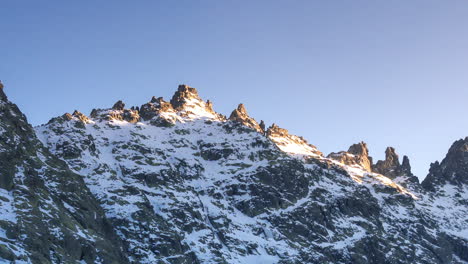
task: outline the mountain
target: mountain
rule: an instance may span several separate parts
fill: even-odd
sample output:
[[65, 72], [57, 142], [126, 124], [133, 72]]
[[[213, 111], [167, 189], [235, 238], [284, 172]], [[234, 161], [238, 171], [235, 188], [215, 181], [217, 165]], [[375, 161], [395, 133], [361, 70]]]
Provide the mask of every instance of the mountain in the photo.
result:
[[[405, 156], [401, 163], [395, 149], [387, 147], [385, 160], [374, 163], [364, 142], [352, 145], [349, 149], [326, 156], [302, 137], [296, 136], [275, 124], [267, 127], [250, 116], [242, 103], [227, 117], [214, 111], [213, 102], [200, 99], [197, 89], [181, 84], [170, 101], [155, 97], [143, 105], [127, 108], [122, 100], [109, 108], [95, 109], [87, 116], [78, 111], [54, 118], [33, 130], [16, 107], [2, 95], [1, 179], [0, 184], [2, 210], [8, 212], [0, 218], [0, 259], [28, 263], [280, 263], [468, 263], [468, 214], [467, 165], [468, 140], [456, 142], [442, 162], [433, 164], [429, 175], [421, 184], [411, 172], [410, 160]], [[37, 243], [39, 237], [47, 237], [47, 242], [31, 246], [30, 236]], [[29, 149], [17, 154], [22, 145]], [[35, 198], [23, 199], [25, 194]]]
[[3, 91], [3, 85], [0, 86], [0, 213], [0, 263], [77, 263], [81, 261], [88, 263], [127, 263], [125, 255], [120, 248], [123, 244], [108, 221], [102, 208], [83, 181], [83, 177], [73, 172], [64, 161], [59, 159], [43, 146], [36, 136], [34, 130], [27, 122], [26, 118], [14, 104], [9, 102]]

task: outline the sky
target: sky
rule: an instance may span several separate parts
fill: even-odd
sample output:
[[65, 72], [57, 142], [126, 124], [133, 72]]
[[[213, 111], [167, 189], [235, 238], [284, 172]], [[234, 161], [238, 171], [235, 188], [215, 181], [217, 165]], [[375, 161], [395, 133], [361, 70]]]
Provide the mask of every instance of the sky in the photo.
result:
[[128, 106], [145, 104], [153, 96], [171, 97], [178, 85], [183, 83], [197, 88], [201, 97], [213, 101], [215, 111], [228, 115], [240, 103], [244, 103], [250, 115], [269, 124], [275, 123], [293, 133], [304, 137], [326, 154], [334, 151], [347, 150], [350, 145], [362, 141], [367, 142], [373, 159], [383, 159], [386, 146], [393, 146], [401, 156], [408, 155], [415, 173], [421, 180], [427, 175], [429, 164], [444, 157], [452, 142], [468, 135], [468, 1], [401, 0], [389, 1], [362, 0], [310, 1], [247, 0], [135, 1], [110, 0], [92, 1], [71, 1], [1, 0], [0, 5], [0, 76], [9, 99], [17, 104], [33, 125], [43, 124], [51, 118], [77, 109], [86, 114], [94, 108], [110, 107], [121, 98]]

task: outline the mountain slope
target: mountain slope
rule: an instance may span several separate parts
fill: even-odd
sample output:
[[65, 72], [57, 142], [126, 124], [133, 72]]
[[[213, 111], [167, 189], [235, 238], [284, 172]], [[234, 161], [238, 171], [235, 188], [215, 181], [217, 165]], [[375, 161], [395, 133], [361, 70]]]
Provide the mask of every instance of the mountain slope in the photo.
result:
[[3, 87], [0, 83], [0, 213], [0, 263], [78, 263], [82, 261], [89, 263], [126, 263], [126, 259], [118, 247], [120, 243], [106, 219], [100, 206], [91, 194], [80, 176], [70, 171], [66, 163], [51, 154], [40, 142], [36, 137], [33, 129], [27, 122], [25, 117], [13, 103], [9, 102], [3, 91]]
[[[39, 138], [53, 153], [64, 160], [74, 172], [82, 176], [86, 184], [103, 209], [108, 220], [124, 244], [124, 251], [134, 263], [467, 263], [467, 234], [454, 235], [454, 232], [466, 232], [467, 208], [462, 206], [444, 212], [457, 226], [441, 225], [440, 211], [434, 210], [434, 193], [421, 188], [410, 171], [408, 159], [400, 164], [394, 150], [390, 149], [386, 160], [376, 164], [375, 168], [361, 145], [350, 148], [349, 152], [327, 157], [303, 139], [275, 126], [265, 131], [265, 125], [248, 116], [244, 106], [240, 105], [228, 119], [214, 111], [212, 103], [201, 100], [194, 88], [182, 84], [169, 102], [155, 97], [140, 107], [125, 108], [124, 102], [118, 101], [112, 108], [93, 110], [89, 118], [78, 111], [53, 119], [47, 124], [36, 128]], [[446, 199], [445, 204], [466, 203], [466, 185], [462, 185], [462, 195], [457, 202], [450, 197]], [[391, 174], [386, 177], [378, 172]]]

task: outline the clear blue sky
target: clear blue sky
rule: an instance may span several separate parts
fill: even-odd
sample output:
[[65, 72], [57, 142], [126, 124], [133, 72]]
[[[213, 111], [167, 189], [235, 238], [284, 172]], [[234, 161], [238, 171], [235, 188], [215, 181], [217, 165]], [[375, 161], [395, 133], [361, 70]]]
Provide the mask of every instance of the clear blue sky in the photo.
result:
[[154, 95], [170, 98], [179, 83], [185, 83], [197, 88], [204, 99], [212, 99], [216, 111], [227, 115], [242, 101], [254, 118], [265, 120], [268, 125], [274, 122], [296, 134], [303, 136], [325, 153], [347, 149], [350, 144], [363, 140], [369, 144], [371, 156], [383, 159], [385, 146], [395, 146], [398, 152], [409, 156], [415, 173], [421, 178], [426, 175], [430, 162], [443, 158], [452, 142], [468, 135], [468, 2], [464, 0], [328, 1], [218, 1], [143, 1], [72, 1], [2, 0], [0, 4], [0, 78], [6, 86], [5, 90], [12, 101], [16, 102], [34, 125], [46, 122], [52, 117], [78, 109], [88, 114], [93, 107], [108, 107], [121, 98], [129, 105], [142, 105]]

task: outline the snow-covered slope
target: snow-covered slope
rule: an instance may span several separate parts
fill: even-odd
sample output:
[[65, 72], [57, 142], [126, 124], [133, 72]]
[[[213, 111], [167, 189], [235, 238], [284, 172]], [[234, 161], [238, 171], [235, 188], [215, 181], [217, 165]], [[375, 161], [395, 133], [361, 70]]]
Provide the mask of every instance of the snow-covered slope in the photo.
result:
[[122, 243], [109, 225], [101, 207], [85, 185], [82, 177], [72, 172], [64, 162], [53, 155], [43, 146], [37, 138], [33, 129], [27, 122], [25, 117], [13, 103], [9, 102], [3, 92], [0, 83], [0, 263], [78, 263], [82, 261], [89, 263], [127, 263], [126, 258], [120, 249]]
[[[82, 176], [87, 186], [101, 205], [112, 227], [124, 243], [123, 252], [133, 263], [467, 263], [466, 206], [466, 186], [459, 190], [460, 196], [438, 196], [420, 187], [406, 167], [388, 158], [375, 169], [381, 171], [403, 172], [402, 175], [385, 176], [372, 170], [371, 165], [348, 160], [363, 160], [348, 153], [345, 160], [329, 159], [302, 138], [290, 134], [274, 125], [264, 132], [264, 123], [259, 124], [247, 115], [245, 108], [240, 106], [229, 119], [213, 111], [212, 104], [199, 99], [196, 89], [186, 86], [180, 86], [169, 103], [160, 98], [153, 98], [149, 103], [128, 109], [120, 101], [110, 109], [96, 109], [88, 118], [79, 112], [52, 119], [48, 124], [35, 128], [40, 140], [56, 155], [64, 159], [73, 171]], [[444, 217], [440, 216], [439, 204], [445, 204]]]

